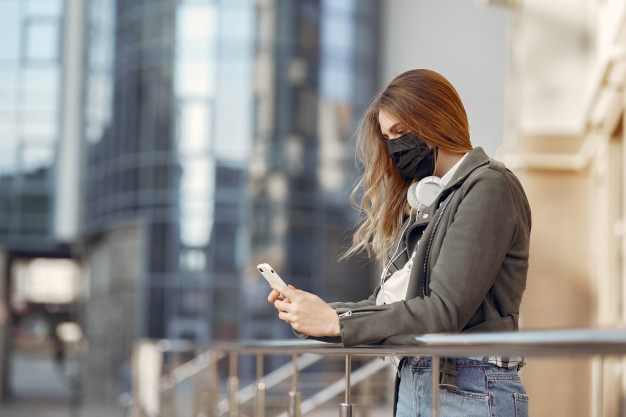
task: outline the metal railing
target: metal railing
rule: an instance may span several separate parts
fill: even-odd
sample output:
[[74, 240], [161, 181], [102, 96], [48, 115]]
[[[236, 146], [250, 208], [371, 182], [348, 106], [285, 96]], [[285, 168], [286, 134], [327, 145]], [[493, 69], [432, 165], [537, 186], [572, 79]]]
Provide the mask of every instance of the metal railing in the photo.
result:
[[[563, 330], [462, 334], [438, 334], [419, 336], [408, 339], [409, 345], [373, 345], [345, 348], [340, 345], [313, 341], [287, 340], [220, 342], [201, 347], [187, 343], [177, 343], [170, 341], [139, 341], [136, 346], [133, 362], [135, 373], [133, 393], [135, 397], [133, 415], [149, 417], [170, 417], [162, 403], [167, 392], [186, 379], [200, 376], [204, 371], [206, 382], [195, 396], [194, 416], [218, 417], [226, 413], [230, 417], [239, 416], [238, 405], [255, 398], [254, 416], [265, 417], [265, 396], [267, 389], [291, 378], [288, 408], [281, 416], [298, 417], [333, 398], [340, 393], [345, 393], [344, 401], [339, 406], [339, 416], [344, 417], [355, 417], [355, 407], [351, 398], [351, 386], [383, 368], [385, 364], [379, 360], [372, 361], [352, 373], [352, 357], [432, 356], [432, 375], [439, 375], [439, 359], [443, 357], [459, 357], [481, 355], [520, 355], [542, 357], [596, 356], [601, 359], [606, 355], [626, 355], [626, 329], [570, 329]], [[345, 374], [342, 381], [338, 381], [312, 396], [303, 403], [298, 386], [299, 371], [328, 356], [339, 356], [345, 358]], [[238, 366], [238, 357], [243, 354], [256, 356], [256, 382], [239, 391]], [[163, 354], [197, 351], [198, 355], [159, 377], [158, 384], [154, 379], [163, 367]], [[229, 360], [228, 399], [219, 399], [215, 365], [218, 359], [227, 355]], [[289, 355], [293, 358], [290, 363], [266, 375], [262, 372], [264, 355]], [[432, 416], [439, 416], [439, 380], [432, 377]], [[593, 397], [601, 398], [601, 383], [597, 383]], [[150, 366], [148, 378], [143, 367]], [[139, 353], [143, 350], [143, 363]], [[145, 356], [152, 358], [146, 362]]]

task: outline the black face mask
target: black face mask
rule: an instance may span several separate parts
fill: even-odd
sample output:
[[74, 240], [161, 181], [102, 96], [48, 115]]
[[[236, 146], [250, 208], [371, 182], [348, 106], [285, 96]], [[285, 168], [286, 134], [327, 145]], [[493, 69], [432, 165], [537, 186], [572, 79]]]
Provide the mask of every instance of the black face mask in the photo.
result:
[[402, 174], [409, 178], [418, 179], [433, 175], [435, 168], [437, 153], [436, 148], [429, 148], [424, 141], [414, 134], [410, 132], [400, 137], [387, 140], [386, 144], [388, 149], [389, 155]]

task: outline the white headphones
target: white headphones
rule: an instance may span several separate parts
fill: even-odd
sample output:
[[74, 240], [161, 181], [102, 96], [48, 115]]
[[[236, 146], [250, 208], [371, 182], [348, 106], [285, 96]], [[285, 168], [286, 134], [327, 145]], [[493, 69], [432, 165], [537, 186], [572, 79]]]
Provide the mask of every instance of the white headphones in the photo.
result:
[[435, 176], [429, 176], [422, 179], [418, 182], [411, 185], [407, 193], [407, 199], [410, 206], [419, 212], [427, 209], [432, 204], [442, 191], [444, 187], [440, 178]]

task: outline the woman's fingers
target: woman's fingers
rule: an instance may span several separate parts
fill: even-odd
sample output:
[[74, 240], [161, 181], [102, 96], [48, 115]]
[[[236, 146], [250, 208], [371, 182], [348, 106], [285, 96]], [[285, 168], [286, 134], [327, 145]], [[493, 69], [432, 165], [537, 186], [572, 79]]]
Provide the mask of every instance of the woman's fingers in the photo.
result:
[[298, 295], [298, 290], [296, 290], [293, 286], [289, 286], [278, 283], [270, 283], [270, 286], [275, 290], [284, 295], [284, 297], [289, 299], [293, 301], [299, 294]]
[[268, 296], [268, 300], [270, 303], [274, 303], [275, 301], [280, 299], [280, 293], [277, 291], [273, 289], [272, 290]]

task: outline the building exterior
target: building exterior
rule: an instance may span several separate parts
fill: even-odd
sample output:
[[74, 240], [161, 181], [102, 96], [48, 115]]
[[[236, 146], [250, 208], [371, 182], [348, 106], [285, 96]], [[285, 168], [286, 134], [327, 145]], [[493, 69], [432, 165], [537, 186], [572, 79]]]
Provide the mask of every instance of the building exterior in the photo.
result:
[[[521, 321], [522, 328], [539, 329], [582, 327], [623, 327], [626, 319], [624, 245], [625, 194], [624, 107], [626, 24], [626, 6], [623, 1], [560, 1], [548, 2], [526, 0], [513, 2], [486, 2], [509, 4], [510, 19], [508, 31], [507, 118], [505, 141], [502, 153], [507, 164], [521, 175], [533, 212], [533, 230], [531, 240], [531, 262]], [[620, 359], [547, 359], [531, 359], [522, 375], [531, 396], [530, 413], [534, 415], [602, 416], [624, 415], [624, 362]]]
[[2, 2], [3, 14], [7, 22], [2, 31], [3, 37], [17, 40], [8, 44], [0, 51], [0, 87], [2, 91], [0, 105], [0, 133], [2, 137], [0, 144], [0, 238], [5, 245], [29, 247], [54, 245], [53, 219], [55, 199], [55, 164], [61, 129], [61, 118], [62, 62], [61, 47], [64, 12], [61, 2], [50, 1], [46, 9], [29, 7], [28, 3], [15, 1]]
[[[4, 41], [0, 53], [0, 254], [3, 263], [0, 269], [0, 307], [11, 312], [10, 320], [0, 325], [0, 401], [9, 394], [11, 355], [21, 354], [22, 347], [38, 345], [38, 340], [29, 329], [29, 323], [41, 324], [48, 335], [54, 334], [56, 321], [76, 318], [75, 291], [61, 303], [45, 297], [36, 300], [24, 284], [34, 277], [19, 272], [31, 270], [27, 267], [34, 258], [71, 258], [77, 233], [75, 215], [78, 211], [76, 179], [78, 175], [78, 158], [68, 159], [68, 153], [77, 152], [80, 111], [80, 79], [82, 67], [80, 52], [81, 1], [66, 5], [62, 0], [51, 0], [42, 2], [6, 0], [0, 3], [1, 26], [0, 33]], [[12, 332], [23, 337], [10, 337]], [[65, 276], [60, 280], [76, 278]], [[54, 308], [44, 308], [47, 303]], [[72, 271], [78, 265], [74, 261]]]
[[[354, 211], [349, 208], [349, 194], [355, 178], [354, 156], [350, 141], [363, 111], [378, 88], [379, 6], [378, 1], [258, 1], [258, 46], [255, 56], [255, 115], [253, 151], [249, 164], [250, 179], [248, 187], [251, 204], [250, 234], [251, 240], [249, 266], [244, 289], [248, 306], [244, 337], [261, 338], [292, 337], [291, 328], [276, 319], [276, 310], [266, 302], [269, 286], [260, 278], [255, 266], [263, 261], [272, 264], [285, 280], [298, 288], [313, 292], [326, 300], [359, 300], [368, 297], [376, 282], [371, 269], [362, 259], [336, 262], [351, 240], [347, 230], [354, 221]], [[360, 280], [362, 285], [353, 285]]]
[[88, 3], [89, 43], [86, 76], [86, 100], [82, 230], [85, 244], [85, 264], [90, 277], [89, 300], [84, 309], [91, 347], [88, 374], [99, 376], [89, 391], [97, 397], [104, 391], [107, 402], [120, 392], [119, 373], [130, 357], [132, 342], [138, 337], [207, 340], [236, 338], [239, 334], [239, 293], [246, 252], [245, 195], [245, 168], [249, 154], [252, 99], [251, 81], [254, 35], [249, 29], [255, 20], [252, 1], [221, 2], [205, 1], [92, 1]]
[[[294, 286], [337, 297], [363, 297], [374, 285], [367, 266], [334, 265], [353, 215], [347, 210], [354, 169], [348, 140], [365, 105], [376, 89], [377, 2], [210, 0], [161, 1], [135, 0], [90, 0], [86, 8], [87, 45], [81, 193], [82, 197], [81, 238], [87, 282], [83, 317], [90, 349], [85, 371], [90, 377], [86, 395], [110, 402], [124, 389], [120, 375], [127, 368], [133, 341], [138, 337], [189, 339], [201, 342], [247, 337], [285, 337], [290, 333], [266, 301], [269, 288], [256, 269], [257, 263], [270, 261]], [[338, 280], [352, 275], [365, 283], [357, 292]]]

